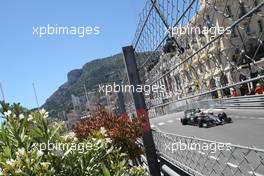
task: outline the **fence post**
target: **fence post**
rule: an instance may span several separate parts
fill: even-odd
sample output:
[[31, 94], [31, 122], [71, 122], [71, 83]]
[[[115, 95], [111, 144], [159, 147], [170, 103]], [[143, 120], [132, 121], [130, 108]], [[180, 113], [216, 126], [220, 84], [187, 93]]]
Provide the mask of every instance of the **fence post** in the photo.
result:
[[[148, 113], [146, 107], [144, 96], [142, 92], [133, 91], [133, 95], [134, 103], [136, 108], [137, 116], [139, 117], [143, 115], [147, 116], [147, 121], [144, 128], [143, 143], [145, 148], [146, 156], [149, 168], [150, 174], [153, 176], [160, 176], [160, 167], [158, 161], [153, 138], [148, 117]], [[133, 46], [122, 47], [124, 57], [124, 61], [130, 85], [136, 87], [138, 86], [136, 85], [141, 85], [135, 57], [134, 50]]]
[[120, 114], [120, 116], [123, 117], [127, 117], [126, 109], [124, 101], [124, 98], [122, 90], [121, 90], [117, 93], [118, 99]]

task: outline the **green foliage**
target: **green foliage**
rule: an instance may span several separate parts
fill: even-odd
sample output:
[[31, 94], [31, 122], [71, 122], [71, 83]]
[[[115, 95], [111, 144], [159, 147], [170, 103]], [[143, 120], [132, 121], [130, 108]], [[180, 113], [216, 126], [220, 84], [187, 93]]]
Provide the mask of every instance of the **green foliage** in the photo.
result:
[[89, 118], [81, 120], [76, 124], [73, 130], [78, 138], [81, 139], [85, 138], [90, 135], [95, 131], [99, 130], [104, 131], [105, 134], [110, 137], [113, 142], [113, 145], [121, 149], [121, 151], [128, 154], [129, 159], [134, 160], [139, 157], [143, 152], [141, 147], [137, 143], [137, 139], [143, 136], [143, 131], [144, 125], [147, 119], [143, 117], [132, 120], [128, 118], [120, 118], [104, 109], [98, 109], [97, 113], [92, 114]]
[[96, 131], [81, 141], [78, 140], [73, 132], [69, 132], [65, 133], [64, 124], [55, 122], [49, 123], [49, 114], [44, 109], [33, 112], [27, 111], [18, 104], [9, 105], [1, 102], [0, 114], [6, 118], [6, 122], [0, 126], [0, 175], [23, 176], [53, 176], [51, 175], [60, 176], [72, 175], [85, 176], [97, 176], [101, 175], [106, 176], [143, 176], [145, 173], [144, 169], [135, 167], [129, 167], [126, 154], [121, 152], [121, 149], [117, 148], [112, 145], [112, 140], [105, 135], [104, 133]]
[[128, 174], [135, 176], [148, 176], [148, 173], [147, 175], [146, 171], [144, 167], [133, 167], [130, 169], [130, 173]]

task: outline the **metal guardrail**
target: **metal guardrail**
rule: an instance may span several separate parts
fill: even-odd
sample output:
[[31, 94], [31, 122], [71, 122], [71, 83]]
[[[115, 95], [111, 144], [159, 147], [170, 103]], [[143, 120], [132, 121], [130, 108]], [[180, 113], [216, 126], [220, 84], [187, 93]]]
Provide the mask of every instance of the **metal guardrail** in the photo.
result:
[[[167, 133], [161, 132], [153, 131], [153, 136], [156, 144], [156, 148], [160, 156], [165, 158], [177, 167], [185, 171], [191, 175], [198, 176], [206, 175], [207, 176], [232, 176], [230, 175], [239, 176], [264, 176], [264, 150], [260, 149], [235, 145], [228, 143], [222, 143], [214, 141], [207, 140], [194, 137], [190, 137]], [[180, 145], [186, 146], [185, 150], [184, 147], [180, 148]]]
[[158, 106], [152, 109], [156, 112], [150, 114], [153, 117], [160, 115], [163, 115], [169, 113], [173, 113], [183, 111], [187, 109], [198, 109], [196, 108], [204, 109], [233, 108], [233, 109], [250, 108], [259, 109], [264, 108], [264, 95], [252, 95], [248, 96], [243, 96], [227, 98], [212, 99], [208, 99], [200, 100], [188, 99], [180, 100], [176, 102], [168, 104], [164, 104], [163, 106]]
[[231, 108], [264, 108], [264, 95], [253, 95], [251, 96], [244, 96], [227, 98], [215, 99], [204, 100], [200, 101], [192, 102], [188, 102], [186, 106], [189, 108]]
[[253, 95], [255, 96], [251, 96], [235, 97], [227, 99], [220, 99], [219, 102], [220, 106], [230, 108], [234, 107], [237, 108], [264, 108], [264, 95]]
[[[199, 97], [201, 97], [209, 95], [211, 95], [209, 94], [217, 91], [221, 91], [225, 89], [241, 85], [247, 83], [249, 83], [255, 81], [264, 79], [264, 75], [261, 76], [259, 76], [255, 78], [253, 78], [243, 81], [237, 83], [231, 84], [227, 86], [219, 87], [221, 88], [216, 88], [212, 90], [196, 94], [192, 94], [180, 99], [167, 102], [167, 103], [160, 104], [155, 106], [151, 106], [153, 107], [157, 107], [167, 105], [175, 102], [180, 101], [191, 99]], [[241, 97], [243, 96], [238, 96]]]

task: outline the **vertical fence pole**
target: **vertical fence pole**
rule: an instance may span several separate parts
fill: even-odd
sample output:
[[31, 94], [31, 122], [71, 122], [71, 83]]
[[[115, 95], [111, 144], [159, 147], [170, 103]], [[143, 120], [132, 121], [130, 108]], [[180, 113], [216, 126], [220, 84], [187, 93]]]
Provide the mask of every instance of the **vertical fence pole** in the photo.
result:
[[[143, 115], [147, 116], [147, 122], [145, 125], [144, 129], [143, 142], [146, 152], [146, 156], [151, 176], [160, 176], [160, 169], [158, 161], [153, 138], [148, 117], [148, 113], [146, 107], [144, 96], [142, 92], [133, 91], [133, 95], [134, 103], [136, 108], [137, 116], [139, 117]], [[140, 82], [139, 73], [137, 67], [133, 46], [129, 46], [121, 48], [123, 49], [124, 61], [130, 85], [136, 87], [141, 84]]]
[[123, 92], [121, 90], [117, 93], [118, 98], [119, 108], [121, 117], [127, 117], [126, 108], [125, 106]]

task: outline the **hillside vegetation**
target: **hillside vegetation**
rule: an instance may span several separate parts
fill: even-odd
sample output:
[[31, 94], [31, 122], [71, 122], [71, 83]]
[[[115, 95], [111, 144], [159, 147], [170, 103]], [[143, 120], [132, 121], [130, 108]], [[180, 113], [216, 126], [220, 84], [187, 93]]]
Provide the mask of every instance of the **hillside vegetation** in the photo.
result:
[[69, 72], [67, 76], [68, 79], [67, 82], [60, 86], [57, 91], [56, 91], [48, 98], [43, 106], [46, 110], [47, 109], [52, 116], [56, 117], [58, 112], [65, 110], [67, 113], [73, 108], [71, 100], [71, 94], [74, 94], [76, 96], [80, 96], [84, 95], [84, 85], [86, 85], [87, 90], [98, 89], [98, 84], [105, 83], [109, 81], [106, 75], [110, 73], [115, 73], [120, 74], [124, 69], [123, 58], [123, 54], [116, 54], [116, 55], [109, 57], [94, 60], [85, 64], [81, 69], [76, 69]]

